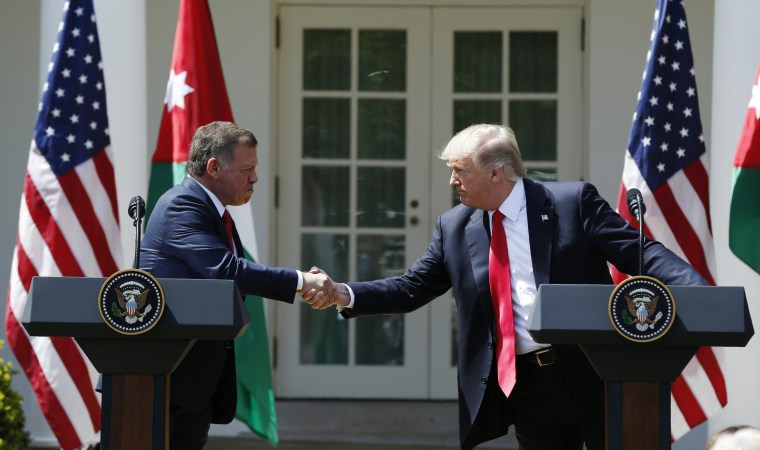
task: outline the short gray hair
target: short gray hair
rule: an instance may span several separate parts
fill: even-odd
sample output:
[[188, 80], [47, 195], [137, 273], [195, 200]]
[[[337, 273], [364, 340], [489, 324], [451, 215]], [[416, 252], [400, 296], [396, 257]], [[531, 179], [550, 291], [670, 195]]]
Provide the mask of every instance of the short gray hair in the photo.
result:
[[192, 139], [186, 165], [186, 170], [188, 174], [200, 177], [205, 174], [208, 161], [212, 158], [217, 158], [224, 169], [228, 168], [234, 158], [234, 152], [238, 145], [243, 145], [255, 148], [259, 143], [253, 133], [230, 122], [216, 121], [200, 127], [196, 131]]
[[476, 166], [482, 169], [493, 167], [503, 167], [508, 178], [514, 181], [525, 176], [526, 172], [517, 141], [512, 129], [505, 125], [483, 124], [477, 124], [468, 127], [456, 134], [449, 142], [439, 156], [443, 160], [450, 161], [465, 158], [470, 158]]

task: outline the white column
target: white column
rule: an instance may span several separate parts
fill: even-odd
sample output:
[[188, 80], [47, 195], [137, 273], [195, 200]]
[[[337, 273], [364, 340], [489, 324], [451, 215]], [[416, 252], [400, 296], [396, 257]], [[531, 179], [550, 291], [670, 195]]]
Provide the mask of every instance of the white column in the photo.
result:
[[[710, 174], [712, 215], [718, 271], [718, 284], [726, 286], [744, 285], [756, 329], [760, 321], [760, 276], [738, 259], [728, 248], [728, 218], [731, 193], [733, 160], [760, 61], [760, 47], [758, 43], [757, 22], [760, 17], [760, 3], [756, 0], [715, 0], [715, 21], [713, 75], [712, 127], [706, 130], [711, 136], [711, 170]], [[756, 379], [760, 369], [760, 342], [755, 336], [746, 348], [731, 348], [724, 351], [726, 366], [725, 374], [729, 401], [728, 405], [708, 426], [710, 434], [730, 425], [749, 424], [760, 428], [760, 385]], [[715, 309], [720, 309], [720, 299], [716, 299]]]

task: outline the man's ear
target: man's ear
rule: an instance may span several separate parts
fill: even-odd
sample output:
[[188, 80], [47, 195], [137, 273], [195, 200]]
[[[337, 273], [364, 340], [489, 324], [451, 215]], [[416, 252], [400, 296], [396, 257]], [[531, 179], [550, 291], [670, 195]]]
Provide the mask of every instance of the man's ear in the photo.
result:
[[206, 167], [206, 173], [210, 175], [212, 177], [217, 179], [218, 175], [220, 169], [220, 165], [218, 159], [214, 157], [213, 157], [208, 160]]
[[497, 182], [501, 176], [502, 177], [504, 174], [503, 167], [501, 166], [494, 166], [492, 169], [491, 177], [491, 181], [493, 182]]

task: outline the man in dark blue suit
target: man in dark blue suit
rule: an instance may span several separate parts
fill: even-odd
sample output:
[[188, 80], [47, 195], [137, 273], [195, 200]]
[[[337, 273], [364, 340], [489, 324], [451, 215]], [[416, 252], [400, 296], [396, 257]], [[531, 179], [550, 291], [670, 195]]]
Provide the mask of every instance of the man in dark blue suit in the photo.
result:
[[[584, 444], [590, 450], [605, 449], [603, 384], [577, 346], [548, 346], [534, 342], [525, 327], [539, 286], [545, 283], [586, 284], [612, 284], [608, 261], [625, 273], [638, 272], [638, 233], [608, 205], [591, 184], [579, 182], [537, 183], [525, 178], [525, 170], [514, 134], [507, 126], [474, 125], [458, 133], [448, 144], [441, 156], [451, 168], [450, 185], [455, 188], [462, 203], [441, 215], [426, 252], [401, 276], [374, 281], [338, 285], [338, 297], [331, 300], [313, 290], [303, 296], [314, 308], [324, 308], [335, 302], [346, 318], [372, 314], [398, 314], [416, 310], [452, 288], [456, 303], [458, 330], [458, 383], [461, 448], [468, 449], [507, 433], [512, 423], [521, 449], [581, 450]], [[707, 282], [689, 265], [657, 241], [645, 241], [644, 272], [669, 284], [706, 286]], [[491, 243], [492, 230], [508, 248], [508, 269], [489, 271]], [[511, 359], [516, 383], [501, 385], [501, 367], [508, 367]], [[492, 286], [509, 280], [503, 302], [493, 300]], [[500, 212], [498, 223], [492, 223], [496, 211]], [[509, 313], [510, 320], [498, 320]]]
[[[176, 278], [233, 279], [241, 295], [255, 295], [292, 303], [296, 294], [311, 288], [327, 298], [335, 294], [328, 277], [322, 274], [261, 265], [245, 259], [240, 239], [226, 207], [246, 204], [251, 199], [254, 185], [257, 181], [257, 140], [251, 132], [228, 122], [213, 122], [198, 129], [193, 137], [186, 167], [188, 175], [181, 183], [164, 193], [156, 204], [147, 226], [141, 248], [141, 268], [157, 277]], [[228, 423], [233, 419], [236, 407], [236, 378], [232, 342], [216, 341], [197, 341], [170, 378], [170, 443], [172, 449], [201, 449], [206, 441], [210, 423]]]

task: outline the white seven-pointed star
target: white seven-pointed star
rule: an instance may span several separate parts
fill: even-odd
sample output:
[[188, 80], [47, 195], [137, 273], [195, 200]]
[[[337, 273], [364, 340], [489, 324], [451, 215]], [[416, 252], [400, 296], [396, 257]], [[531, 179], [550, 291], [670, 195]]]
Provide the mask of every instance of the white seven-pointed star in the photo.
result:
[[187, 70], [175, 75], [173, 68], [170, 73], [170, 77], [167, 86], [165, 98], [165, 103], [169, 112], [176, 106], [185, 109], [185, 103], [184, 96], [195, 91], [193, 88], [185, 83], [187, 75]]
[[749, 103], [748, 108], [755, 108], [755, 113], [756, 119], [760, 120], [760, 77], [757, 78], [756, 84], [752, 88], [752, 94], [751, 99]]

